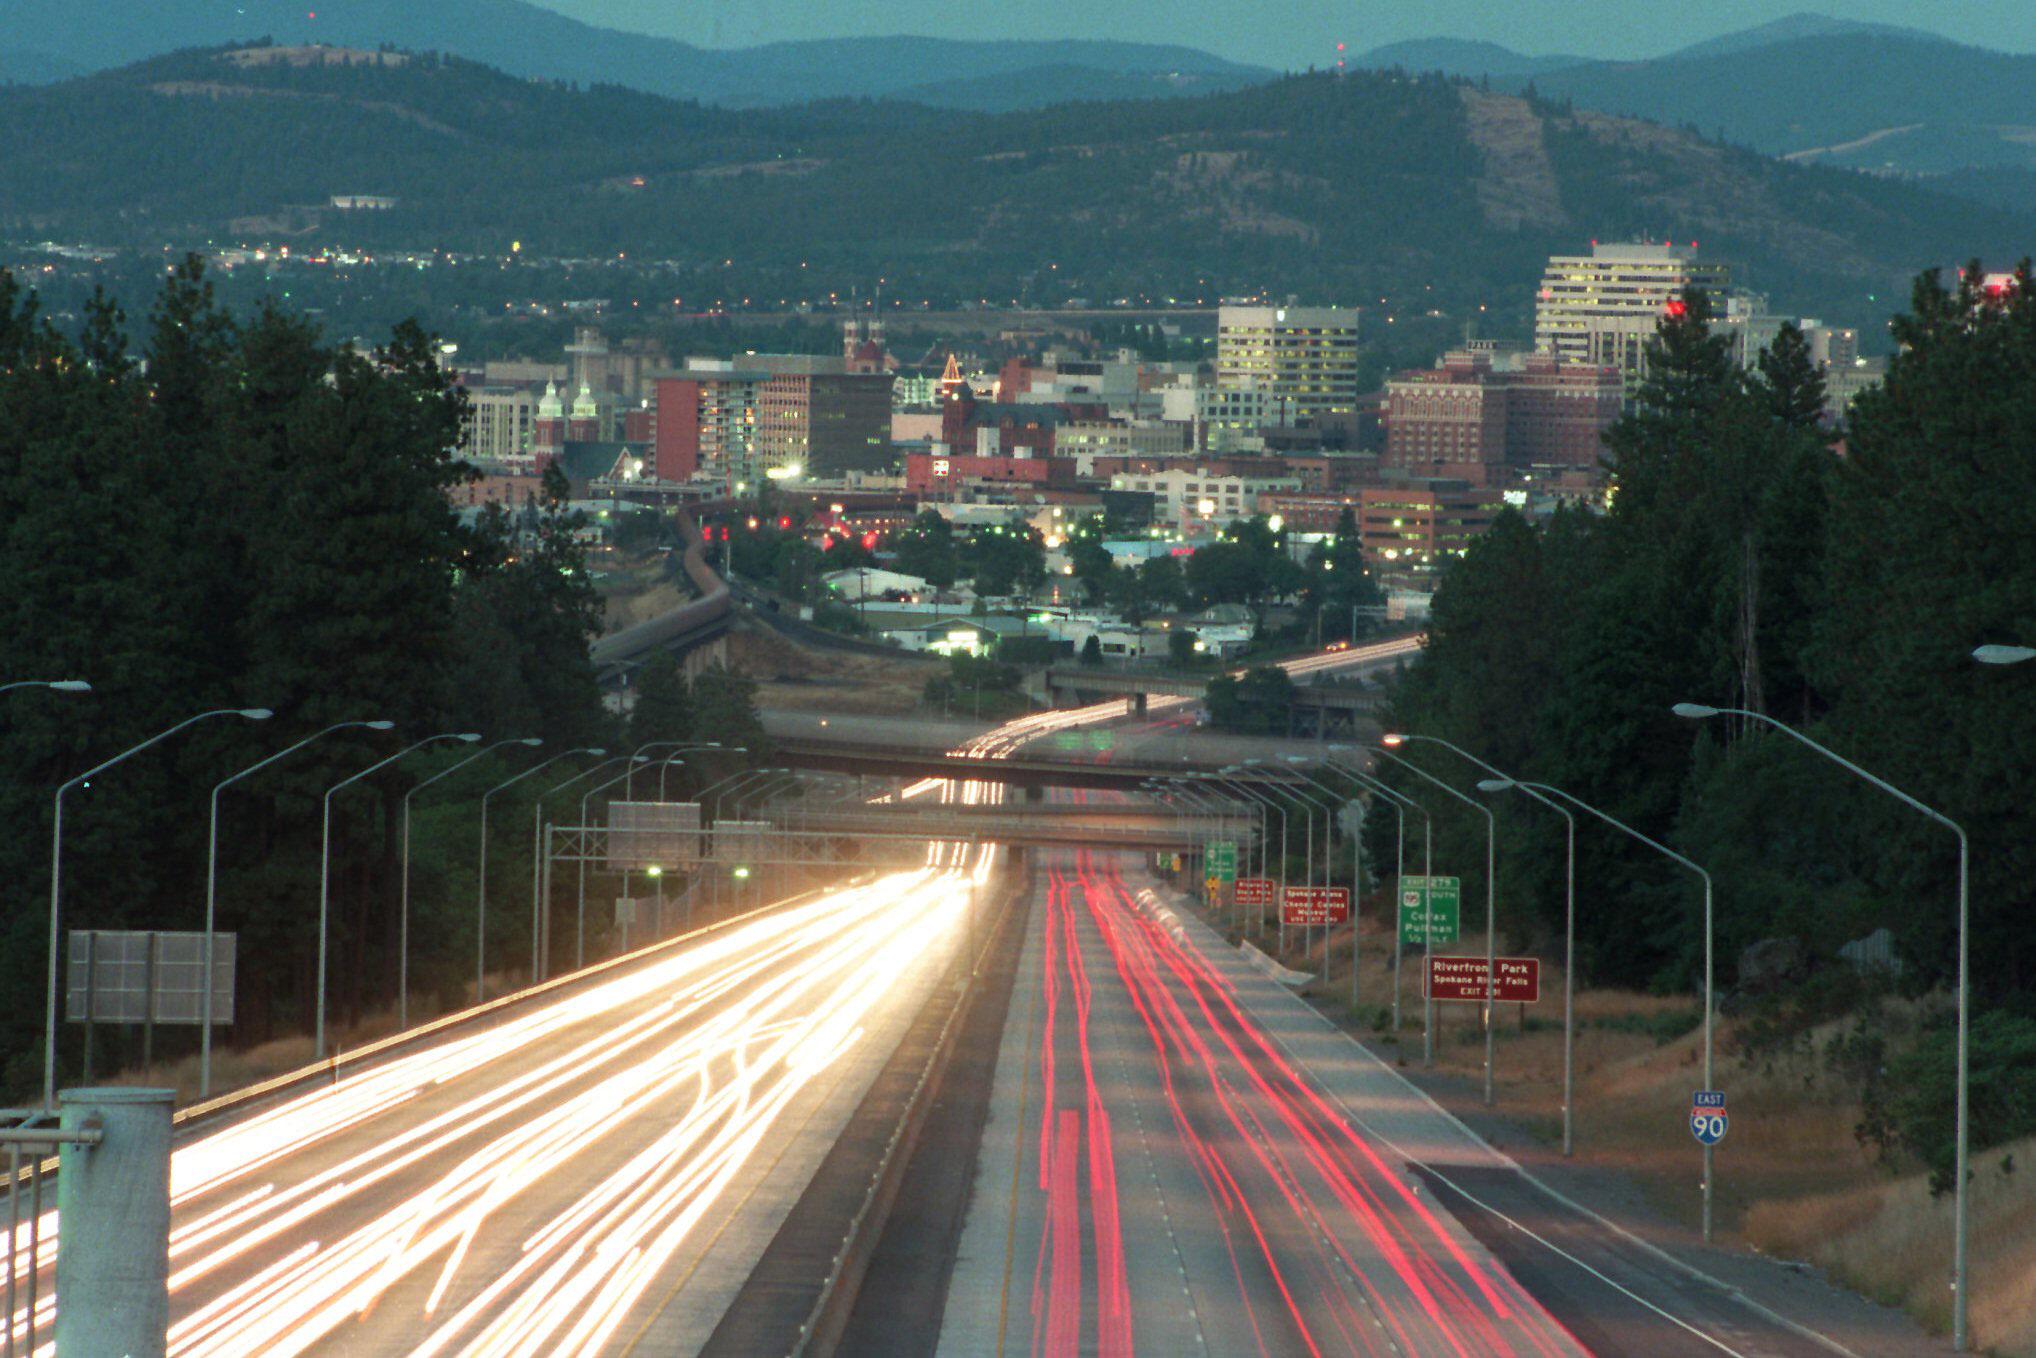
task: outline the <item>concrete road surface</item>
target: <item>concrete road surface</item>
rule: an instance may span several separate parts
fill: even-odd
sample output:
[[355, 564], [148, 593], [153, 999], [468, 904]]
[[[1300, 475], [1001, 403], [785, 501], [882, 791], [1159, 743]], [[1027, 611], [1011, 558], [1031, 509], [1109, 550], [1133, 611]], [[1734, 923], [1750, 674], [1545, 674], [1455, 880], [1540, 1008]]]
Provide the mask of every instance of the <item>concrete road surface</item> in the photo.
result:
[[171, 1353], [276, 1357], [293, 1354], [690, 1354], [702, 1345], [924, 999], [952, 963], [971, 886], [965, 873], [905, 872], [717, 930], [596, 985], [347, 1078], [178, 1148], [172, 1164]]
[[940, 1334], [940, 1354], [1315, 1354], [1484, 1355], [1573, 1353], [1801, 1358], [1850, 1352], [1842, 1337], [1767, 1310], [1544, 1193], [1510, 1162], [1259, 970], [1198, 920], [1170, 912], [1130, 857], [1080, 854], [1043, 871], [997, 1063], [983, 1139]]
[[999, 1061], [982, 1156], [940, 1336], [942, 1354], [1354, 1354], [1569, 1355], [1583, 1350], [1438, 1201], [1405, 1160], [1354, 1129], [1317, 1083], [1275, 1046], [1201, 946], [1108, 855], [1079, 854], [1044, 872]]

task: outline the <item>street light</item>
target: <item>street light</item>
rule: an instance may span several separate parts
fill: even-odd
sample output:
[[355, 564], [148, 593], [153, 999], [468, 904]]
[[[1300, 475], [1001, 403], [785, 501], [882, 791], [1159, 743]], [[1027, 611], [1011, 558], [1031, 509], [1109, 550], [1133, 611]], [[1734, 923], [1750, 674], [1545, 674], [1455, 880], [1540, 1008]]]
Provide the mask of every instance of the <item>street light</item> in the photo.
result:
[[399, 1029], [407, 1029], [407, 1013], [408, 937], [410, 888], [411, 802], [416, 793], [498, 750], [511, 745], [534, 747], [543, 744], [540, 737], [504, 739], [489, 745], [415, 785], [404, 794], [402, 816], [402, 876], [399, 930]]
[[[1343, 791], [1312, 776], [1304, 768], [1296, 767], [1293, 772], [1328, 795], [1359, 806], [1359, 821], [1356, 831], [1351, 835], [1353, 855], [1353, 874], [1350, 921], [1352, 932], [1352, 1006], [1359, 1004], [1360, 921], [1360, 902], [1362, 883], [1362, 832], [1363, 810], [1361, 799], [1354, 793], [1346, 797]], [[1328, 927], [1325, 921], [1324, 934], [1325, 949], [1324, 980], [1326, 986], [1328, 974]], [[1299, 765], [1306, 762], [1306, 756], [1287, 756], [1287, 763]], [[1333, 880], [1333, 867], [1326, 868], [1326, 876]], [[1333, 853], [1333, 834], [1330, 845]]]
[[[267, 708], [213, 709], [180, 722], [62, 784], [55, 794], [48, 953], [43, 1090], [44, 1108], [55, 1109], [54, 1091], [60, 918], [63, 799], [68, 791], [129, 758], [198, 723], [216, 716], [237, 716], [250, 720], [267, 720], [274, 714]], [[205, 978], [209, 990], [210, 975]]]
[[279, 761], [322, 738], [339, 730], [357, 728], [384, 731], [393, 729], [394, 723], [386, 720], [341, 722], [328, 727], [234, 774], [217, 784], [212, 791], [209, 825], [205, 921], [203, 951], [203, 985], [201, 1023], [201, 1100], [210, 1096], [212, 1030], [214, 1018], [214, 988], [212, 981], [214, 962], [218, 844], [220, 794], [227, 787]]
[[[586, 846], [583, 840], [579, 862], [576, 915], [576, 970], [584, 968]], [[591, 798], [617, 783], [625, 781], [627, 775], [637, 764], [650, 762], [649, 756], [633, 755], [617, 757], [627, 763], [626, 769], [583, 793], [580, 801], [579, 814], [580, 824], [584, 829], [588, 822], [588, 804]], [[592, 772], [598, 772], [619, 760], [611, 759], [596, 767]]]
[[[1487, 912], [1487, 980], [1484, 1010], [1485, 1048], [1483, 1100], [1488, 1107], [1494, 1103], [1495, 1047], [1496, 1018], [1495, 1013], [1496, 968], [1495, 955], [1495, 820], [1490, 808], [1405, 759], [1384, 749], [1376, 751], [1380, 756], [1400, 765], [1479, 812], [1485, 818], [1487, 831]], [[1393, 733], [1382, 738], [1385, 742], [1397, 745], [1405, 738]], [[1424, 981], [1424, 993], [1432, 993], [1432, 963], [1430, 974]]]
[[[1953, 820], [1792, 727], [1762, 713], [1744, 709], [1714, 707], [1691, 703], [1676, 703], [1672, 709], [1677, 716], [1701, 720], [1718, 715], [1732, 715], [1758, 721], [1780, 731], [1952, 831], [1958, 843], [1957, 1010], [1954, 1247], [1954, 1348], [1965, 1349], [1968, 1307], [1967, 1270], [1969, 1227], [1967, 1192], [1967, 1170], [1969, 1151], [1969, 1028], [1970, 999], [1969, 948], [1969, 841], [1965, 829]], [[2022, 649], [2002, 647], [2002, 652]], [[2010, 660], [1986, 663], [2014, 663]]]
[[1973, 658], [1983, 663], [1994, 665], [2013, 665], [2036, 659], [2036, 648], [2016, 645], [1988, 644], [1975, 648]]
[[[1574, 1093], [1573, 1078], [1574, 1014], [1573, 1006], [1574, 972], [1576, 825], [1574, 814], [1566, 807], [1529, 786], [1502, 775], [1479, 782], [1479, 789], [1488, 793], [1517, 789], [1561, 815], [1566, 823], [1566, 851], [1563, 1079], [1563, 1135], [1562, 1152], [1566, 1157], [1573, 1154]], [[1494, 773], [1499, 772], [1473, 758], [1474, 762]]]
[[[1714, 1042], [1714, 999], [1713, 948], [1714, 934], [1713, 883], [1709, 872], [1685, 856], [1661, 844], [1598, 808], [1563, 790], [1541, 783], [1528, 783], [1503, 778], [1490, 781], [1500, 785], [1496, 790], [1518, 789], [1557, 797], [1611, 825], [1698, 875], [1704, 886], [1705, 973], [1703, 1007], [1704, 1060], [1703, 1079], [1707, 1089], [1712, 1087]], [[1709, 1242], [1712, 1230], [1713, 1145], [1703, 1146], [1702, 1219], [1703, 1240]]]
[[[1281, 869], [1275, 906], [1278, 910], [1285, 896], [1289, 837], [1289, 813], [1285, 803], [1236, 776], [1246, 770], [1246, 765], [1228, 765], [1212, 777], [1216, 783], [1262, 806], [1261, 821], [1263, 826], [1265, 811], [1277, 814], [1280, 820]], [[1265, 862], [1270, 838], [1269, 833], [1262, 837], [1260, 859], [1260, 877], [1270, 881]], [[1258, 937], [1263, 938], [1265, 933], [1264, 913], [1262, 905], [1257, 912]]]
[[[1166, 777], [1158, 783], [1169, 803], [1177, 807], [1177, 830], [1190, 845], [1190, 857], [1197, 843], [1206, 845], [1206, 840], [1189, 839], [1187, 816], [1216, 817], [1219, 827], [1240, 805], [1258, 816], [1263, 828], [1267, 808], [1255, 799], [1244, 797], [1220, 777], [1186, 775]], [[1245, 870], [1249, 871], [1249, 843], [1246, 847]], [[1264, 846], [1262, 834], [1260, 848], [1262, 869]]]
[[488, 804], [494, 795], [530, 777], [565, 758], [588, 752], [585, 746], [559, 753], [524, 770], [485, 792], [480, 802], [479, 860], [477, 878], [477, 961], [475, 1003], [480, 1004], [485, 998], [485, 939], [487, 872], [487, 832]]
[[[1432, 819], [1424, 804], [1387, 784], [1367, 771], [1324, 757], [1329, 766], [1354, 778], [1388, 800], [1396, 810], [1396, 891], [1404, 891], [1405, 810], [1411, 806], [1423, 816], [1424, 846], [1424, 900], [1433, 889], [1427, 885], [1432, 874]], [[1394, 942], [1392, 1022], [1396, 1035], [1401, 1026], [1402, 994], [1403, 930], [1399, 927], [1396, 908], [1393, 923]], [[1424, 987], [1424, 1063], [1432, 1065], [1432, 1002]], [[1426, 939], [1427, 921], [1424, 917], [1424, 958], [1432, 951], [1432, 944]]]
[[677, 759], [678, 755], [699, 751], [730, 754], [748, 754], [746, 747], [723, 747], [720, 742], [706, 742], [698, 745], [682, 745], [675, 749], [660, 763], [659, 776], [659, 801], [666, 801], [666, 774], [675, 763], [683, 767], [686, 761]]
[[[1181, 779], [1178, 794], [1195, 814], [1216, 817], [1218, 824], [1218, 833], [1222, 833], [1223, 823], [1231, 817], [1234, 809], [1240, 805], [1256, 809], [1263, 827], [1266, 806], [1257, 799], [1241, 794], [1241, 788], [1220, 777], [1203, 780], [1215, 784], [1211, 789], [1190, 786], [1191, 779]], [[1238, 905], [1240, 929], [1245, 928], [1242, 903]], [[1261, 869], [1263, 869], [1263, 835], [1261, 841]], [[1249, 862], [1247, 845], [1246, 867]]]
[[[543, 861], [543, 810], [545, 793], [541, 792], [533, 801], [533, 846], [532, 869], [533, 897], [531, 979], [533, 983], [544, 979], [545, 971], [542, 948], [544, 931], [542, 925], [548, 903], [548, 866]], [[598, 759], [606, 755], [605, 747], [586, 747], [579, 750], [566, 752], [566, 757], [575, 753], [588, 754]]]
[[1438, 745], [1492, 775], [1493, 779], [1478, 785], [1485, 792], [1501, 790], [1489, 785], [1492, 780], [1509, 787], [1517, 787], [1531, 798], [1562, 815], [1568, 825], [1568, 844], [1565, 909], [1564, 1080], [1563, 1107], [1563, 1154], [1572, 1155], [1573, 1133], [1573, 1003], [1575, 892], [1575, 823], [1573, 814], [1565, 807], [1531, 788], [1520, 784], [1503, 771], [1448, 740], [1428, 735], [1396, 733], [1385, 738], [1395, 743], [1418, 741]]
[[746, 787], [736, 794], [733, 790], [724, 795], [730, 796], [738, 820], [743, 816], [743, 800], [753, 796], [763, 796], [778, 778], [790, 775], [791, 770], [781, 767], [761, 769], [762, 780], [752, 786]]
[[22, 688], [37, 687], [68, 693], [92, 692], [90, 682], [82, 680], [59, 680], [57, 681], [16, 681], [0, 684], [0, 694]]
[[[688, 740], [665, 740], [648, 742], [638, 747], [633, 753], [638, 757], [645, 757], [645, 752], [654, 749], [672, 749], [673, 753], [681, 753], [688, 748], [707, 748], [718, 747], [718, 742], [692, 742]], [[630, 776], [625, 783], [625, 797], [633, 800], [633, 771], [635, 766], [633, 762], [629, 767]], [[642, 762], [650, 762], [646, 757]]]
[[331, 836], [331, 808], [333, 796], [348, 786], [401, 759], [410, 753], [440, 741], [453, 740], [474, 744], [481, 739], [479, 733], [441, 733], [417, 742], [343, 780], [325, 791], [323, 813], [315, 1031], [315, 1059], [323, 1060], [326, 1054], [325, 1027], [327, 992], [328, 921], [329, 917], [329, 875]]

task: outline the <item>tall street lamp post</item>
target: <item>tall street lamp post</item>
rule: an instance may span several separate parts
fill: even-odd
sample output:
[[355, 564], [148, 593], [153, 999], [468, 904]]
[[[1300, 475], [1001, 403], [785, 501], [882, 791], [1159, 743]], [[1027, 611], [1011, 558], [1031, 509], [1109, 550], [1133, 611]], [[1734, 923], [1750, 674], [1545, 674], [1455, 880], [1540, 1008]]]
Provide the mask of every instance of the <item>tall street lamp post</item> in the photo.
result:
[[585, 748], [575, 748], [545, 759], [498, 784], [484, 793], [481, 799], [476, 928], [477, 935], [475, 1004], [485, 1000], [485, 961], [488, 825], [488, 805], [493, 796], [549, 767], [563, 759], [586, 752]]
[[513, 745], [535, 747], [543, 744], [540, 737], [506, 739], [491, 744], [416, 784], [406, 792], [403, 800], [401, 839], [402, 876], [399, 918], [399, 1029], [407, 1029], [407, 1022], [411, 857], [411, 803], [416, 794], [432, 784], [450, 776], [494, 751]]
[[[1423, 816], [1424, 844], [1424, 874], [1432, 873], [1432, 823], [1427, 810], [1423, 804], [1365, 771], [1328, 757], [1324, 760], [1329, 766], [1353, 778], [1388, 800], [1396, 811], [1396, 894], [1403, 891], [1405, 859], [1405, 813], [1410, 806]], [[1396, 906], [1392, 923], [1394, 938], [1392, 1022], [1396, 1034], [1401, 1025], [1402, 992], [1403, 931], [1399, 926]], [[1432, 1035], [1424, 1030], [1427, 1061], [1432, 1062]], [[1424, 1019], [1430, 1016], [1425, 1012], [1433, 1003], [1424, 998]], [[1431, 946], [1424, 941], [1424, 957]]]
[[[1237, 779], [1236, 775], [1245, 769], [1240, 765], [1222, 769], [1215, 779], [1220, 785], [1264, 806], [1268, 813], [1279, 816], [1281, 857], [1276, 902], [1283, 901], [1287, 884], [1287, 860], [1289, 844], [1289, 816], [1286, 804], [1251, 784]], [[1267, 931], [1262, 905], [1256, 912], [1256, 934], [1262, 939]], [[1270, 880], [1266, 865], [1266, 850], [1269, 846], [1269, 834], [1261, 847], [1260, 876]]]
[[[1721, 715], [1736, 716], [1764, 724], [1783, 733], [1951, 831], [1956, 838], [1958, 855], [1957, 912], [1957, 1008], [1955, 1134], [1954, 1260], [1954, 1347], [1962, 1351], [1967, 1342], [1968, 1274], [1969, 1045], [1970, 989], [1969, 954], [1969, 843], [1966, 831], [1957, 822], [1790, 726], [1767, 715], [1747, 709], [1721, 708], [1688, 702], [1675, 704], [1672, 710], [1680, 717], [1699, 720]], [[2021, 647], [1983, 647], [1974, 655], [1985, 663], [2018, 663]]]
[[[1713, 956], [1714, 931], [1713, 886], [1711, 875], [1702, 866], [1570, 793], [1543, 783], [1528, 783], [1503, 778], [1485, 781], [1496, 785], [1490, 790], [1519, 790], [1537, 792], [1559, 799], [1598, 818], [1698, 875], [1704, 888], [1704, 925], [1703, 1078], [1707, 1090], [1712, 1084], [1713, 1074], [1715, 1006]], [[1710, 1241], [1712, 1226], [1713, 1148], [1707, 1143], [1703, 1150], [1703, 1239]]]
[[55, 1109], [55, 1074], [58, 970], [61, 917], [61, 870], [64, 796], [73, 788], [191, 726], [214, 717], [238, 716], [248, 720], [267, 720], [274, 714], [267, 708], [219, 709], [204, 712], [180, 722], [62, 784], [55, 793], [52, 856], [44, 1049], [43, 1101], [45, 1109]]
[[202, 960], [200, 1099], [210, 1096], [212, 1031], [214, 1022], [214, 954], [216, 927], [216, 892], [220, 795], [226, 788], [279, 761], [332, 733], [347, 729], [391, 730], [395, 724], [387, 719], [343, 722], [332, 725], [232, 775], [215, 785], [210, 801], [204, 937]]
[[479, 733], [441, 733], [419, 741], [335, 784], [324, 793], [323, 806], [318, 949], [317, 956], [315, 1035], [315, 1059], [324, 1060], [326, 1053], [326, 1021], [328, 978], [329, 893], [331, 845], [331, 809], [333, 797], [343, 789], [394, 763], [415, 751], [441, 741], [455, 740], [471, 744], [481, 740]]
[[[1573, 1005], [1575, 901], [1575, 820], [1568, 808], [1528, 786], [1519, 783], [1501, 770], [1452, 742], [1433, 736], [1396, 733], [1385, 737], [1389, 741], [1430, 743], [1448, 750], [1491, 775], [1499, 787], [1515, 788], [1563, 817], [1567, 824], [1567, 857], [1565, 911], [1565, 939], [1563, 1155], [1571, 1155], [1573, 1148], [1573, 1072], [1574, 1020]], [[1479, 787], [1486, 792], [1497, 790], [1489, 782], [1480, 782]]]
[[[576, 935], [575, 970], [584, 969], [586, 852], [583, 846], [579, 864], [576, 913]], [[648, 756], [624, 756], [619, 758], [627, 762], [627, 769], [585, 791], [580, 799], [579, 820], [582, 827], [588, 826], [588, 808], [590, 799], [615, 784], [626, 780], [628, 771], [633, 769], [637, 764], [650, 762]], [[596, 768], [596, 772], [613, 764], [617, 760], [610, 760]]]
[[[1352, 963], [1353, 967], [1351, 1000], [1354, 1007], [1359, 1002], [1360, 920], [1359, 904], [1362, 886], [1362, 834], [1363, 804], [1360, 796], [1346, 792], [1324, 782], [1297, 766], [1293, 771], [1310, 784], [1346, 806], [1355, 805], [1358, 809], [1358, 829], [1351, 834], [1353, 878], [1351, 896]], [[1324, 965], [1324, 979], [1326, 984], [1328, 972], [1328, 946], [1329, 928], [1325, 922], [1324, 931], [1325, 952]], [[1306, 756], [1288, 756], [1288, 763], [1297, 765], [1306, 762]], [[1333, 870], [1325, 874], [1333, 880]]]
[[[533, 802], [532, 887], [533, 892], [531, 981], [535, 983], [544, 979], [546, 972], [543, 947], [548, 930], [543, 926], [547, 914], [549, 878], [543, 860], [543, 814], [545, 793], [540, 792]], [[575, 754], [590, 755], [598, 759], [606, 755], [604, 747], [583, 747], [565, 753], [560, 759]]]
[[[1495, 880], [1496, 876], [1495, 821], [1490, 808], [1405, 759], [1381, 748], [1377, 754], [1401, 766], [1477, 811], [1485, 819], [1487, 834], [1486, 887], [1487, 982], [1484, 1008], [1485, 1044], [1483, 1099], [1487, 1106], [1494, 1104], [1495, 1044]], [[1424, 981], [1424, 993], [1432, 991], [1432, 975]]]

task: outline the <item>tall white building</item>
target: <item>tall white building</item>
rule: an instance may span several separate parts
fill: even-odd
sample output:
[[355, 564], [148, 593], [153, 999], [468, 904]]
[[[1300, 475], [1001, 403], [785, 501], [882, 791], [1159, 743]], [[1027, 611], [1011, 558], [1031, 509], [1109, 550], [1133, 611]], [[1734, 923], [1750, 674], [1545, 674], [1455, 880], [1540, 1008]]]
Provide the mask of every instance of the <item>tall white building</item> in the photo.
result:
[[1290, 400], [1301, 415], [1346, 412], [1356, 409], [1359, 360], [1359, 310], [1330, 307], [1277, 307], [1223, 303], [1219, 309], [1216, 368], [1220, 388], [1253, 388]]
[[1695, 285], [1722, 296], [1731, 285], [1729, 265], [1699, 262], [1695, 244], [1685, 247], [1672, 244], [1594, 243], [1590, 256], [1552, 256], [1539, 291], [1536, 310], [1536, 347], [1569, 362], [1618, 368], [1632, 387], [1644, 370], [1644, 346], [1685, 290]]
[[540, 395], [530, 388], [484, 386], [467, 392], [469, 406], [459, 445], [462, 457], [484, 461], [507, 462], [531, 456], [531, 438]]

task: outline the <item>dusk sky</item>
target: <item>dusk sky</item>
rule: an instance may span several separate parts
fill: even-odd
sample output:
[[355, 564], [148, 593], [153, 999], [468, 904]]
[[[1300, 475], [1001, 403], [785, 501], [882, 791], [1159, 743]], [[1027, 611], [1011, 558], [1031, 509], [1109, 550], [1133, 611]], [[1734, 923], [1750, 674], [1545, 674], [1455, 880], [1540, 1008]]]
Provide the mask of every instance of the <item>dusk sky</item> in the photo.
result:
[[[958, 38], [1105, 38], [1186, 44], [1240, 60], [1284, 68], [1328, 63], [1339, 39], [1356, 51], [1403, 39], [1443, 35], [1483, 38], [1529, 53], [1560, 52], [1623, 58], [1650, 56], [1711, 36], [1768, 21], [1784, 10], [1762, 0], [1703, 0], [1689, 6], [1637, 0], [1090, 0], [1076, 7], [1059, 0], [1000, 0], [985, 6], [946, 0], [538, 0], [553, 9], [605, 26], [659, 33], [707, 46], [745, 46], [768, 41], [850, 35], [909, 33]], [[1852, 18], [1920, 27], [1972, 44], [2014, 51], [2036, 50], [2028, 0], [1829, 0], [1819, 11]]]

